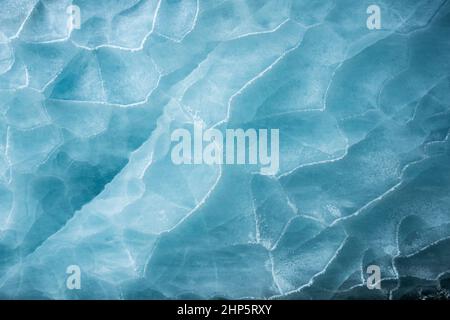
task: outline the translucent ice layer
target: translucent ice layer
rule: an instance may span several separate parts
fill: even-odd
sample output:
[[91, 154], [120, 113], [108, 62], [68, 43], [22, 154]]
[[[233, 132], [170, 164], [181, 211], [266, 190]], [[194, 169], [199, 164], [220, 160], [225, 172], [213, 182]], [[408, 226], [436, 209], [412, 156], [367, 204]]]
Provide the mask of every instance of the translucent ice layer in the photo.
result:
[[[450, 2], [445, 0], [181, 0], [0, 0], [0, 298], [96, 299], [215, 298], [347, 299], [356, 298], [390, 299], [450, 296]], [[266, 177], [249, 165], [174, 165], [170, 158], [171, 134], [177, 128], [187, 128], [200, 119], [207, 128], [271, 128], [280, 130], [280, 169], [277, 175]], [[367, 266], [380, 266], [381, 290], [367, 288]], [[80, 289], [67, 286], [67, 267], [77, 265], [81, 272]], [[368, 6], [379, 6], [381, 29], [367, 28]], [[80, 8], [80, 25], [68, 29], [68, 6]]]

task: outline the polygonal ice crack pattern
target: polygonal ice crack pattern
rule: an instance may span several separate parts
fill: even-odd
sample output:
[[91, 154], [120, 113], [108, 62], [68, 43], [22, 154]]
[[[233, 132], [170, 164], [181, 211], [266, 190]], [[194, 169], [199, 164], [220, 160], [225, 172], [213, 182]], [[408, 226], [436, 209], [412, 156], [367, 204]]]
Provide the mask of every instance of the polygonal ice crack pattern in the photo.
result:
[[[434, 292], [449, 290], [450, 258], [450, 98], [450, 2], [445, 0], [319, 1], [293, 0], [244, 1], [168, 0], [0, 0], [0, 298], [215, 298], [303, 298], [307, 299], [419, 297], [422, 287]], [[264, 177], [248, 166], [206, 165], [176, 165], [170, 160], [171, 131], [192, 126], [199, 118], [207, 128], [263, 128], [280, 130], [280, 173]], [[380, 291], [367, 289], [367, 266], [380, 266], [382, 279]], [[80, 28], [67, 29], [68, 6], [80, 8]], [[380, 8], [381, 27], [368, 28], [367, 18]], [[79, 270], [81, 286], [65, 280]]]

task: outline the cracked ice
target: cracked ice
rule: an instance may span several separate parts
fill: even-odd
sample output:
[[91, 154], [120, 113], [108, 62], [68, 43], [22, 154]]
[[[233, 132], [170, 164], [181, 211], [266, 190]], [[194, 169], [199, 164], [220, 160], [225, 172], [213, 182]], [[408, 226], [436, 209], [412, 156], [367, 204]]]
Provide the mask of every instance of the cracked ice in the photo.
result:
[[[368, 31], [366, 9], [375, 1], [243, 0], [212, 1], [200, 0], [169, 1], [165, 0], [0, 0], [0, 298], [94, 299], [215, 298], [347, 299], [354, 298], [395, 299], [437, 294], [450, 291], [450, 2], [446, 0], [376, 0], [382, 12], [382, 29]], [[280, 129], [280, 167], [276, 176], [264, 176], [250, 166], [205, 165], [176, 165], [170, 160], [171, 131], [188, 127], [200, 119], [206, 128], [257, 128]], [[368, 265], [379, 265], [382, 277], [381, 290], [370, 290], [365, 286]], [[80, 290], [67, 290], [66, 267], [77, 264], [82, 272]], [[66, 9], [70, 4], [80, 7], [82, 27], [68, 31]]]

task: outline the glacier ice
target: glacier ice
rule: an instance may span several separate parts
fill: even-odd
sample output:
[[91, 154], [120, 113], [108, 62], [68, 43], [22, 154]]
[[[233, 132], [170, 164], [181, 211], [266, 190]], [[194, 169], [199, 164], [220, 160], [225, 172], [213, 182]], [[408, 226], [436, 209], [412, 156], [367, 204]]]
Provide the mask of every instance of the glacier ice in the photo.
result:
[[[450, 5], [447, 0], [270, 0], [182, 1], [160, 0], [0, 0], [0, 298], [65, 299], [246, 298], [306, 299], [384, 299], [423, 298], [450, 289]], [[267, 128], [280, 130], [280, 173], [264, 177], [249, 166], [205, 165], [176, 165], [170, 160], [171, 131], [191, 125], [200, 119], [208, 128]], [[368, 31], [366, 7], [376, 3], [382, 12], [382, 29]], [[379, 265], [382, 276], [381, 291], [366, 288], [368, 265]], [[71, 265], [80, 266], [81, 290], [68, 290], [66, 269]], [[68, 31], [66, 7], [80, 6], [81, 28]]]

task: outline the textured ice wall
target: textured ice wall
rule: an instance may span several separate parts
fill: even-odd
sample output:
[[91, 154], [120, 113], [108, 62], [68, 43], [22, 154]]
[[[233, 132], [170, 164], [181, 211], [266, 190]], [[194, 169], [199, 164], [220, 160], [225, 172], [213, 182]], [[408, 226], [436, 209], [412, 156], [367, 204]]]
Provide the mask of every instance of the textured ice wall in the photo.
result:
[[[214, 298], [394, 298], [445, 295], [450, 286], [450, 1], [440, 0], [248, 0], [244, 1], [94, 0], [0, 0], [0, 298]], [[280, 128], [280, 173], [275, 177], [261, 176], [248, 166], [173, 166], [170, 157], [170, 132], [201, 118], [211, 128]], [[365, 285], [367, 265], [380, 265], [382, 279], [381, 290], [369, 290]], [[382, 30], [368, 30], [366, 8], [374, 3], [381, 8]], [[72, 264], [81, 268], [81, 290], [68, 290], [66, 268]], [[68, 31], [66, 8], [73, 3], [81, 9], [81, 28]]]

